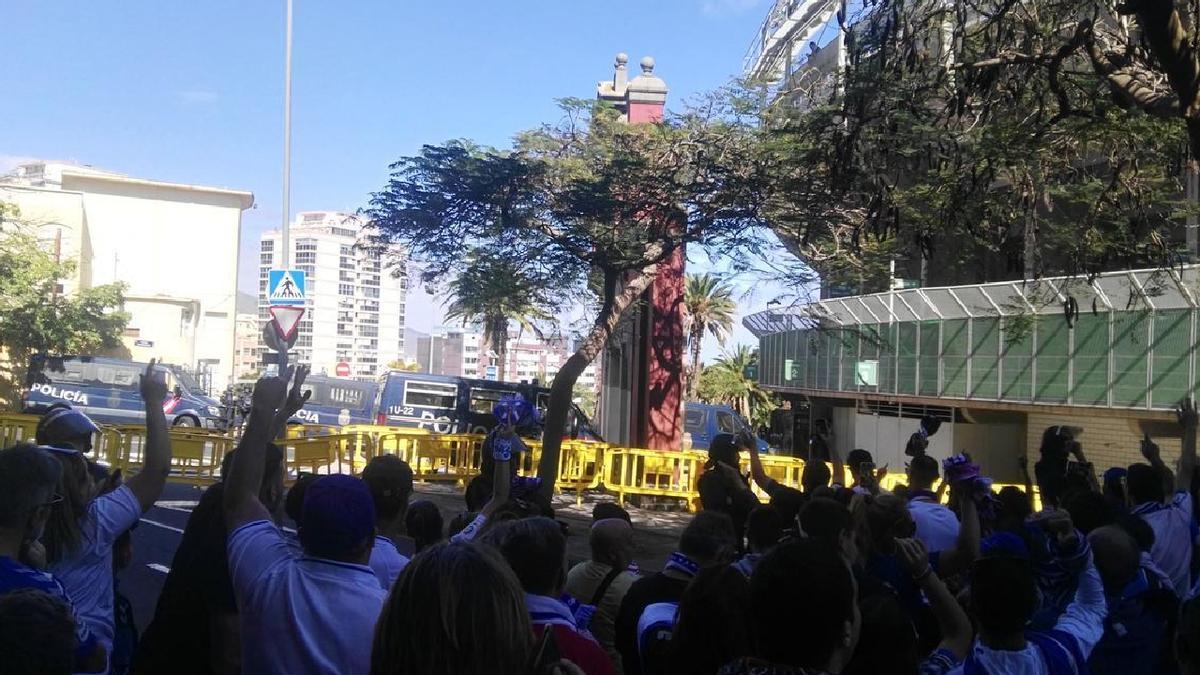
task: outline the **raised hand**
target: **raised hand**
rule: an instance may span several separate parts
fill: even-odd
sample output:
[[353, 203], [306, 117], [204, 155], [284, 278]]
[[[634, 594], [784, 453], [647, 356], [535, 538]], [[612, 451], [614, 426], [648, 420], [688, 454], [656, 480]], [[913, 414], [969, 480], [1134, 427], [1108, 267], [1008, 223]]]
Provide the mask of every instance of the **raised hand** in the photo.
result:
[[899, 538], [895, 539], [897, 557], [905, 569], [911, 576], [916, 577], [923, 575], [930, 566], [928, 553], [921, 541], [911, 538]]
[[310, 371], [310, 367], [306, 365], [298, 365], [295, 369], [293, 383], [285, 404], [281, 412], [286, 418], [290, 418], [298, 412], [311, 397], [311, 390], [301, 391], [306, 378]]
[[139, 376], [139, 391], [144, 402], [159, 405], [166, 399], [168, 392], [165, 378], [162, 374], [155, 371], [156, 360], [152, 358], [144, 373]]
[[287, 381], [290, 372], [284, 377], [262, 377], [255, 385], [252, 397], [252, 410], [273, 415], [284, 404], [287, 393]]
[[1152, 463], [1154, 463], [1160, 459], [1160, 448], [1153, 442], [1148, 434], [1144, 434], [1143, 439], [1141, 442], [1140, 449], [1142, 456]]
[[1196, 429], [1200, 420], [1200, 415], [1198, 415], [1196, 402], [1193, 398], [1189, 396], [1181, 402], [1176, 411], [1179, 424], [1186, 429]]

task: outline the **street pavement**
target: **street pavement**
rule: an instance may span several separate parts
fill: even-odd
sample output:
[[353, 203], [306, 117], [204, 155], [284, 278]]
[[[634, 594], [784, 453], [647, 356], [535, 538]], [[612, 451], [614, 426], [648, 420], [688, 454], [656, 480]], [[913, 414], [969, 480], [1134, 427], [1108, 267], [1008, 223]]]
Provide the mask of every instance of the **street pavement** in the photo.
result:
[[[133, 563], [119, 574], [120, 591], [131, 601], [139, 630], [144, 630], [152, 618], [157, 599], [189, 516], [201, 496], [202, 488], [170, 483], [154, 507], [145, 514], [133, 534]], [[674, 548], [683, 525], [690, 518], [689, 514], [656, 512], [630, 508], [636, 533], [637, 559], [643, 573], [660, 570]], [[589, 558], [588, 531], [591, 522], [590, 513], [596, 498], [589, 495], [582, 505], [577, 506], [573, 495], [558, 495], [555, 500], [556, 516], [569, 526], [568, 547], [568, 563], [572, 564]], [[439, 506], [446, 523], [466, 509], [460, 491], [450, 486], [431, 484], [417, 484], [414, 499], [429, 499]]]

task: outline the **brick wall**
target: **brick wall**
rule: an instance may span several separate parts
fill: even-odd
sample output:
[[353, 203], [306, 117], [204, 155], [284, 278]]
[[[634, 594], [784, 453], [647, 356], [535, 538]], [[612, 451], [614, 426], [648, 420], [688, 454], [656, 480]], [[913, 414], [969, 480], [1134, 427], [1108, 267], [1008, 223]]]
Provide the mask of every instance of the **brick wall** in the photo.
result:
[[[1026, 444], [1032, 460], [1036, 457], [1042, 434], [1047, 427], [1061, 424], [1082, 427], [1084, 432], [1079, 439], [1087, 457], [1095, 465], [1098, 474], [1113, 466], [1124, 466], [1143, 461], [1139, 448], [1142, 435], [1138, 426], [1138, 417], [1129, 413], [1115, 410], [1101, 414], [1089, 415], [1072, 414], [1067, 415], [1049, 414], [1034, 412], [1028, 413], [1026, 429], [1027, 439]], [[1179, 437], [1158, 436], [1153, 439], [1159, 445], [1165, 463], [1174, 470], [1181, 451]]]

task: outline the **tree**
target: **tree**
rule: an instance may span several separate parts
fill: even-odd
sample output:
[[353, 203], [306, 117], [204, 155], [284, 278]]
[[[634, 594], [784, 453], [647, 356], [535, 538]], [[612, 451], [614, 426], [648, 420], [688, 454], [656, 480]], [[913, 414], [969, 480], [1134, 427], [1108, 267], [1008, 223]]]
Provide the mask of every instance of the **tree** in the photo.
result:
[[732, 297], [733, 289], [719, 278], [708, 273], [687, 275], [685, 290], [685, 313], [686, 329], [691, 356], [691, 366], [688, 372], [688, 396], [694, 396], [701, 369], [700, 356], [703, 339], [706, 331], [718, 340], [722, 348], [732, 328], [736, 307]]
[[396, 359], [388, 363], [387, 366], [390, 370], [395, 370], [409, 372], [420, 372], [422, 368], [421, 364], [415, 362], [409, 362], [404, 359]]
[[121, 311], [123, 284], [111, 284], [80, 289], [70, 294], [62, 292], [62, 281], [73, 277], [76, 267], [74, 260], [60, 261], [39, 241], [34, 226], [23, 221], [15, 205], [0, 203], [0, 347], [7, 355], [7, 367], [0, 375], [1, 394], [11, 401], [23, 382], [25, 369], [33, 354], [89, 354], [121, 347], [120, 339], [130, 315]]
[[661, 264], [690, 243], [732, 256], [754, 247], [763, 235], [757, 228], [765, 174], [756, 154], [755, 119], [715, 96], [657, 125], [623, 124], [613, 107], [588, 101], [564, 100], [562, 122], [519, 134], [511, 151], [487, 148], [463, 141], [423, 147], [418, 155], [402, 158], [393, 165], [391, 178], [364, 210], [382, 243], [399, 243], [424, 266], [424, 280], [448, 279], [472, 264], [463, 251], [483, 251], [510, 262], [535, 278], [552, 280], [548, 291], [565, 300], [595, 299], [595, 312], [586, 334], [552, 381], [540, 472], [546, 492], [553, 489], [561, 442], [575, 381], [601, 350], [627, 309], [648, 289]]
[[447, 294], [450, 299], [446, 312], [446, 320], [461, 320], [463, 324], [480, 323], [483, 329], [482, 341], [497, 361], [497, 380], [506, 380], [506, 370], [510, 323], [514, 323], [522, 330], [530, 330], [540, 338], [542, 334], [537, 322], [551, 321], [556, 302], [548, 287], [550, 280], [527, 272], [513, 261], [485, 250], [478, 250], [469, 254], [467, 265], [448, 283]]
[[598, 401], [597, 393], [594, 387], [576, 383], [573, 388], [573, 401], [588, 417], [591, 422], [595, 420]]
[[[900, 274], [932, 285], [1039, 277], [1052, 274], [1088, 274], [1119, 267], [1167, 265], [1178, 259], [1179, 220], [1193, 209], [1184, 202], [1181, 178], [1189, 142], [1196, 157], [1198, 105], [1185, 111], [1176, 102], [1196, 100], [1200, 79], [1181, 89], [1172, 68], [1196, 69], [1166, 52], [1195, 52], [1195, 34], [1174, 25], [1189, 36], [1169, 49], [1159, 35], [1179, 12], [1160, 0], [1136, 1], [1120, 7], [1077, 0], [988, 0], [978, 3], [925, 0], [880, 0], [844, 21], [847, 67], [830, 81], [802, 68], [781, 99], [794, 105], [777, 105], [765, 112], [781, 174], [768, 206], [773, 225], [792, 250], [821, 275], [825, 283], [863, 292], [887, 290], [889, 264], [895, 259]], [[1117, 13], [1133, 11], [1133, 25]]]
[[769, 393], [759, 387], [757, 382], [746, 376], [746, 369], [758, 363], [758, 349], [739, 344], [733, 351], [724, 353], [713, 365], [704, 368], [699, 379], [698, 396], [703, 402], [728, 404], [756, 427], [769, 423], [770, 414], [778, 405]]

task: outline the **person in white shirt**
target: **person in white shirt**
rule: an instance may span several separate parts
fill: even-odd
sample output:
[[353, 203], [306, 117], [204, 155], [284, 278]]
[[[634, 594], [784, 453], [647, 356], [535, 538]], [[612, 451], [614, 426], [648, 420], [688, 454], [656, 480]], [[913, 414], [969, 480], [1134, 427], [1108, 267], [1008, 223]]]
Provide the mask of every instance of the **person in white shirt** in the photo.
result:
[[938, 495], [931, 489], [939, 476], [939, 469], [937, 460], [927, 455], [922, 454], [913, 457], [908, 468], [909, 493], [908, 509], [916, 525], [915, 538], [921, 541], [930, 553], [955, 549], [960, 529], [960, 522], [952, 510], [939, 503]]
[[[1198, 528], [1193, 513], [1193, 496], [1190, 491], [1192, 478], [1196, 462], [1196, 436], [1197, 416], [1195, 403], [1189, 399], [1178, 410], [1178, 418], [1184, 431], [1178, 476], [1174, 476], [1161, 458], [1158, 446], [1146, 436], [1141, 445], [1141, 452], [1150, 464], [1134, 464], [1129, 467], [1126, 480], [1131, 513], [1143, 519], [1154, 530], [1155, 540], [1150, 552], [1155, 565], [1169, 576], [1178, 596], [1185, 599], [1191, 590], [1191, 567], [1194, 543], [1197, 538]], [[1168, 503], [1166, 496], [1173, 488], [1175, 492]]]
[[[1005, 554], [985, 556], [974, 563], [971, 575], [971, 610], [979, 626], [978, 637], [964, 664], [951, 673], [966, 675], [1044, 675], [1087, 672], [1086, 661], [1103, 635], [1107, 606], [1102, 583], [1089, 551], [1086, 566], [1080, 575], [1074, 599], [1051, 630], [1046, 632], [1027, 631], [1026, 627], [1036, 607], [1038, 594], [1033, 566], [1025, 550], [1006, 550]], [[1063, 510], [1039, 513], [1038, 521], [1048, 532], [1064, 541], [1078, 536], [1067, 513]], [[1000, 534], [1014, 541], [1010, 549], [1019, 549], [1023, 544], [1015, 536]]]
[[384, 590], [390, 590], [395, 580], [415, 552], [415, 543], [406, 533], [408, 502], [413, 490], [413, 472], [408, 464], [395, 455], [381, 455], [371, 459], [362, 474], [362, 479], [369, 489], [375, 507], [377, 523], [377, 533], [369, 564]]
[[375, 510], [368, 488], [360, 479], [343, 475], [322, 476], [309, 486], [304, 498], [302, 523], [299, 532], [303, 555], [298, 558], [257, 497], [264, 465], [263, 457], [275, 415], [285, 404], [286, 380], [272, 376], [256, 383], [249, 420], [225, 484], [224, 513], [229, 532], [227, 553], [242, 629], [243, 672], [264, 675], [295, 673], [365, 675], [370, 671], [370, 652], [363, 638], [372, 634], [386, 595], [371, 568], [366, 565], [375, 541]]
[[98, 497], [84, 454], [92, 451], [92, 435], [100, 430], [84, 414], [69, 408], [54, 408], [40, 420], [36, 432], [37, 442], [52, 453], [63, 469], [57, 491], [64, 499], [54, 507], [43, 541], [47, 552], [48, 571], [61, 582], [79, 617], [96, 637], [107, 655], [111, 654], [115, 622], [113, 602], [113, 546], [117, 539], [136, 524], [143, 512], [151, 508], [162, 492], [169, 472], [172, 454], [163, 405], [168, 395], [164, 376], [151, 361], [139, 382], [139, 390], [145, 406], [146, 430], [142, 469], [117, 489]]

